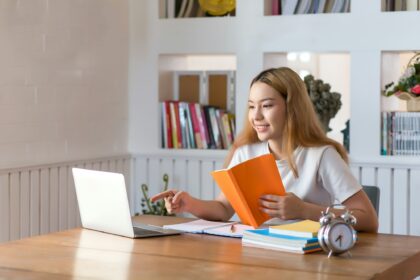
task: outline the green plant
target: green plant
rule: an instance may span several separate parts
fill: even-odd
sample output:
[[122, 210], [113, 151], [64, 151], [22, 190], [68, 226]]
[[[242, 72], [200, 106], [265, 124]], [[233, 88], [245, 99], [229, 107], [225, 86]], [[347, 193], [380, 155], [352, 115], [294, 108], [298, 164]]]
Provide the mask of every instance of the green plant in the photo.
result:
[[330, 92], [331, 87], [328, 83], [324, 83], [321, 79], [314, 79], [314, 75], [308, 75], [304, 77], [304, 81], [310, 98], [314, 106], [314, 108], [322, 125], [325, 132], [332, 131], [329, 127], [329, 123], [330, 119], [334, 117], [341, 107], [342, 105], [341, 100], [341, 94], [334, 92]]
[[405, 92], [414, 97], [420, 97], [420, 53], [416, 53], [409, 61], [405, 70], [401, 77], [399, 79], [397, 83], [392, 82], [386, 85], [385, 84], [385, 89], [383, 93], [385, 96], [389, 96], [394, 95], [398, 96], [402, 93]]
[[[142, 213], [145, 214], [155, 215], [166, 216], [170, 216], [173, 214], [169, 214], [165, 206], [164, 200], [160, 200], [154, 203], [150, 201], [150, 199], [148, 193], [149, 190], [147, 185], [142, 183], [141, 187], [141, 191], [143, 195], [143, 197], [141, 200]], [[163, 191], [166, 191], [168, 188], [169, 177], [166, 173], [163, 175], [164, 187]]]

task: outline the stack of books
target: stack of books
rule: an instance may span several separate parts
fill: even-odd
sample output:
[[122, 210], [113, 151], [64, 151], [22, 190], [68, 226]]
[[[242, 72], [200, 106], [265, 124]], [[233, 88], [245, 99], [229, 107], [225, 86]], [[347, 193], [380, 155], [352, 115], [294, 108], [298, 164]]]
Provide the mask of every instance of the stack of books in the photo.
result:
[[235, 129], [235, 119], [234, 115], [222, 109], [212, 106], [202, 106], [197, 103], [192, 103], [176, 101], [165, 101], [161, 103], [162, 125], [162, 148], [189, 149], [226, 149], [230, 148], [234, 141]]
[[381, 155], [392, 155], [415, 156], [420, 156], [420, 112], [382, 112], [382, 120]]
[[303, 254], [319, 251], [322, 250], [318, 242], [317, 234], [320, 227], [319, 222], [308, 220], [298, 222], [274, 226], [268, 227], [270, 228], [250, 230], [245, 230], [243, 234], [242, 243], [245, 246], [257, 247], [267, 249]]

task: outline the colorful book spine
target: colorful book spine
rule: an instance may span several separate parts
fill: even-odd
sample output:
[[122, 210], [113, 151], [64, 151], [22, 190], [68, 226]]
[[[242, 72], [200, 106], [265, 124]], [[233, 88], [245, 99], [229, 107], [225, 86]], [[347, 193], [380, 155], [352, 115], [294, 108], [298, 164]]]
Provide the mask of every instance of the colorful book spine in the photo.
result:
[[187, 134], [186, 119], [186, 114], [185, 109], [183, 105], [184, 104], [183, 102], [179, 102], [178, 105], [178, 109], [180, 124], [182, 148], [189, 148], [190, 146], [190, 144], [189, 139]]
[[198, 103], [194, 104], [195, 110], [197, 117], [199, 125], [200, 133], [203, 144], [203, 148], [208, 149], [206, 148], [210, 148], [209, 141], [208, 131], [206, 123], [203, 109]]
[[193, 132], [195, 140], [197, 144], [197, 148], [202, 149], [203, 149], [203, 143], [202, 138], [200, 132], [199, 122], [197, 116], [197, 114], [195, 108], [195, 104], [191, 103], [189, 105], [189, 110], [190, 108], [192, 122], [193, 128]]
[[194, 129], [192, 121], [192, 114], [189, 105], [191, 104], [184, 102], [183, 104], [185, 112], [186, 112], [187, 132], [187, 133], [189, 140], [190, 145], [189, 148], [196, 149], [194, 148], [199, 148], [196, 140], [194, 136]]
[[180, 146], [178, 140], [178, 128], [179, 126], [177, 122], [177, 115], [176, 104], [173, 102], [169, 102], [170, 108], [171, 121], [172, 131], [172, 136], [173, 146], [175, 149], [180, 148]]
[[206, 119], [204, 112], [204, 108], [202, 107], [200, 107], [201, 119], [203, 123], [204, 131], [204, 135], [206, 139], [207, 147], [209, 149], [211, 149], [211, 145], [210, 140], [209, 130]]
[[420, 156], [420, 112], [382, 112], [382, 123], [381, 134], [382, 138], [381, 145], [381, 154], [385, 155]]
[[210, 115], [210, 109], [213, 107], [209, 106], [204, 106], [203, 108], [205, 117], [206, 125], [208, 130], [209, 140], [209, 145], [210, 149], [216, 149], [217, 147], [215, 139], [213, 132], [212, 123]]

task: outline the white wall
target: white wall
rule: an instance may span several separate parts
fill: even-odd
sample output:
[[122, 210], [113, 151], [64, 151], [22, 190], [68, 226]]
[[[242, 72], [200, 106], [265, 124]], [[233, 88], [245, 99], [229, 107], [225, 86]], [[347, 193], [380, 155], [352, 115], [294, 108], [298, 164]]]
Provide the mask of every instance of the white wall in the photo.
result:
[[52, 162], [105, 156], [126, 153], [127, 148], [128, 106], [127, 82], [128, 72], [128, 0], [0, 0], [0, 168], [13, 167]]

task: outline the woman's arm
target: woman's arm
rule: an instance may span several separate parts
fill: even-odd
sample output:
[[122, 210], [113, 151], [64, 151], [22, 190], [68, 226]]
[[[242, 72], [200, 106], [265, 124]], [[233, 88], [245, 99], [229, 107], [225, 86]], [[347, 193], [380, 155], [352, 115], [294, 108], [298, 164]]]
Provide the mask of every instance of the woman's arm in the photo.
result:
[[[268, 195], [263, 196], [260, 201], [261, 205], [261, 210], [273, 217], [278, 217], [282, 219], [308, 219], [318, 221], [321, 216], [321, 211], [325, 211], [327, 207], [307, 202], [305, 202], [292, 193], [288, 193], [284, 196]], [[378, 221], [376, 212], [366, 194], [362, 189], [341, 203], [356, 216], [357, 221], [355, 228], [357, 231], [372, 232], [376, 233], [378, 229]], [[335, 209], [330, 209], [337, 216], [342, 214], [345, 210]]]
[[217, 199], [213, 200], [203, 200], [192, 197], [188, 192], [171, 189], [156, 195], [151, 198], [151, 201], [154, 202], [160, 199], [164, 199], [166, 207], [169, 213], [177, 213], [188, 212], [199, 218], [208, 220], [221, 221], [226, 221], [230, 219], [233, 215], [234, 211], [230, 204], [223, 194], [222, 192]]
[[[156, 195], [151, 198], [152, 203], [163, 198], [165, 202], [165, 206], [169, 213], [177, 213], [188, 212], [199, 218], [208, 220], [221, 221], [227, 221], [234, 215], [234, 211], [226, 197], [222, 193], [214, 200], [203, 200], [192, 197], [188, 192], [171, 189]], [[233, 146], [229, 151], [223, 166], [226, 168], [231, 163], [235, 153], [236, 146]]]
[[203, 219], [217, 221], [227, 221], [234, 215], [234, 211], [230, 204], [223, 194], [222, 192], [217, 199], [213, 200], [204, 200], [193, 198], [190, 204], [189, 203], [190, 209], [186, 211], [189, 212], [195, 216]]
[[[378, 218], [375, 210], [366, 194], [362, 189], [355, 194], [347, 199], [341, 204], [345, 205], [348, 210], [352, 211], [352, 214], [357, 218], [357, 222], [354, 228], [358, 231], [369, 232], [377, 233], [378, 229]], [[319, 220], [321, 215], [321, 211], [326, 211], [326, 207], [308, 203], [304, 202], [305, 203], [303, 217], [304, 219]], [[337, 215], [340, 215], [344, 213], [344, 210], [333, 209], [332, 211]]]

